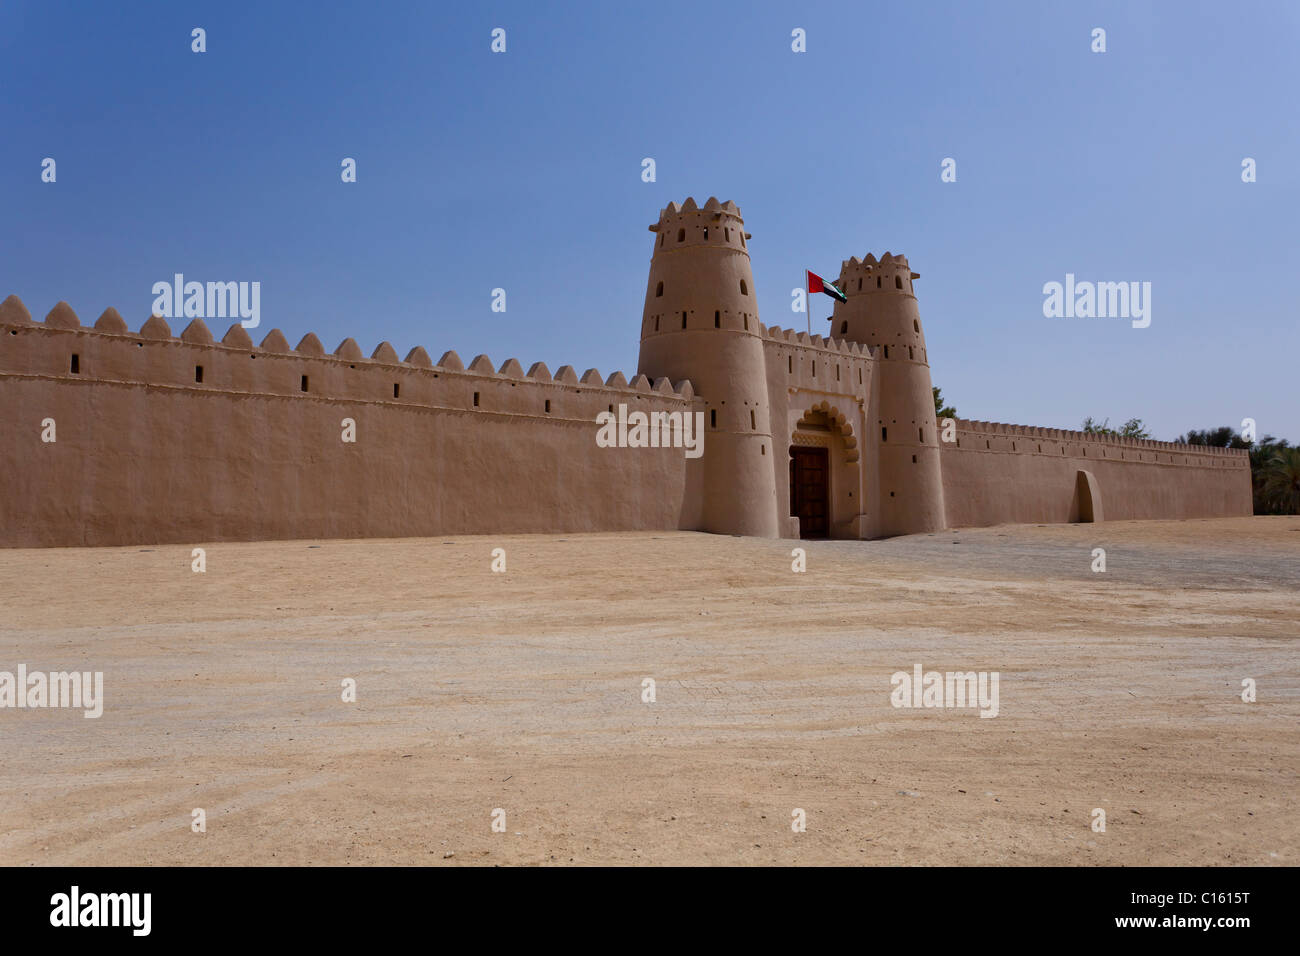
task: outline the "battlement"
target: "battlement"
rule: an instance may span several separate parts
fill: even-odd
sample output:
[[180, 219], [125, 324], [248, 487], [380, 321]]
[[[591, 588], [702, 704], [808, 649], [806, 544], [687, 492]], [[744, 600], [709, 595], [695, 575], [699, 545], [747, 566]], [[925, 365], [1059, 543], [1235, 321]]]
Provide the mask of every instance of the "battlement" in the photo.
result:
[[870, 392], [873, 370], [871, 348], [846, 340], [830, 339], [800, 331], [773, 327], [761, 329], [768, 385], [780, 396], [802, 391], [854, 397], [865, 402]]
[[[59, 302], [41, 323], [33, 320], [21, 300], [11, 294], [0, 306], [0, 374], [66, 378], [71, 381], [104, 381], [160, 387], [191, 387], [204, 391], [254, 392], [322, 399], [381, 401], [403, 404], [437, 404], [448, 396], [402, 388], [413, 377], [426, 379], [479, 380], [509, 389], [521, 383], [572, 393], [601, 393], [618, 402], [645, 396], [689, 403], [696, 395], [691, 381], [650, 380], [642, 374], [630, 380], [617, 370], [605, 378], [593, 367], [579, 375], [573, 366], [563, 364], [553, 375], [544, 362], [534, 362], [526, 372], [518, 359], [510, 358], [497, 367], [487, 355], [478, 355], [466, 366], [455, 351], [446, 351], [435, 364], [422, 346], [413, 347], [402, 360], [390, 342], [380, 342], [367, 358], [355, 340], [348, 336], [329, 354], [315, 334], [308, 331], [293, 349], [280, 329], [270, 329], [257, 347], [241, 324], [233, 323], [218, 343], [202, 319], [193, 319], [177, 337], [164, 318], [152, 314], [133, 335], [117, 310], [107, 308], [92, 327], [85, 327], [67, 302]], [[71, 339], [65, 348], [25, 347], [24, 341], [34, 335], [44, 340], [52, 335]], [[470, 407], [488, 411], [479, 392], [473, 392]], [[160, 356], [159, 348], [179, 347], [186, 355]], [[562, 416], [549, 398], [542, 405], [546, 414]], [[245, 357], [263, 362], [256, 368], [239, 360]], [[578, 407], [566, 410], [579, 415]]]
[[887, 251], [878, 261], [871, 252], [861, 259], [855, 256], [843, 262], [836, 286], [848, 296], [871, 292], [896, 292], [913, 295], [912, 281], [921, 276], [911, 271], [907, 258], [901, 254], [895, 255]]
[[869, 359], [874, 356], [870, 347], [862, 344], [842, 339], [828, 338], [815, 334], [772, 326], [773, 327], [761, 327], [761, 334], [768, 340], [773, 340], [801, 348], [823, 352], [835, 357]]
[[658, 235], [655, 245], [655, 253], [672, 251], [680, 247], [707, 245], [747, 250], [746, 241], [753, 236], [746, 232], [738, 206], [732, 201], [721, 203], [713, 196], [701, 207], [696, 204], [693, 198], [688, 197], [682, 205], [672, 201], [660, 213], [658, 221], [647, 228]]
[[[991, 447], [991, 440], [1000, 438], [1009, 439], [1021, 438], [1029, 440], [1039, 439], [1057, 443], [1056, 447], [1063, 443], [1158, 453], [1168, 453], [1172, 456], [1211, 456], [1248, 466], [1249, 456], [1248, 450], [1184, 444], [1172, 442], [1090, 433], [1079, 431], [959, 419], [955, 419], [958, 434], [986, 440], [990, 445], [984, 450], [1000, 450]], [[1004, 450], [1029, 451], [1029, 447], [1023, 448], [1017, 447]]]
[[671, 202], [660, 212], [659, 221], [676, 220], [688, 215], [696, 215], [705, 216], [712, 219], [720, 219], [725, 216], [738, 220], [742, 219], [739, 208], [733, 201], [720, 202], [714, 197], [710, 197], [702, 207], [697, 205], [693, 197], [688, 197], [683, 203]]

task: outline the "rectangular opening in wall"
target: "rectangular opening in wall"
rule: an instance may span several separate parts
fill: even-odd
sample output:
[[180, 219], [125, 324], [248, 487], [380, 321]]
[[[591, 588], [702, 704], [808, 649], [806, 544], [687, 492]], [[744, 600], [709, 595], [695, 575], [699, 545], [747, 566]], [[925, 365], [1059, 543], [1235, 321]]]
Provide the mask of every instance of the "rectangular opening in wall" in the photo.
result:
[[914, 464], [918, 463], [918, 459], [917, 455], [912, 455], [912, 463]]
[[657, 332], [659, 331], [659, 316], [655, 316], [654, 331]]
[[836, 378], [837, 382], [841, 380], [841, 368], [838, 364], [836, 367]]
[[788, 359], [788, 374], [793, 374], [793, 359], [791, 355]]
[[889, 349], [888, 345], [885, 345], [883, 350], [884, 352], [884, 358], [888, 360], [889, 354]]
[[859, 385], [863, 384], [863, 373], [861, 367], [859, 370]]
[[886, 443], [887, 439], [887, 426], [882, 426], [881, 431], [881, 441]]
[[716, 428], [716, 410], [710, 410], [710, 428]]
[[203, 366], [199, 365], [195, 365], [195, 383], [203, 383], [203, 375], [204, 371]]
[[682, 328], [685, 329], [687, 328], [687, 312], [683, 311], [682, 314]]
[[551, 411], [551, 402], [549, 399], [545, 401], [545, 411], [548, 415]]
[[71, 355], [70, 366], [70, 374], [79, 374], [79, 355], [75, 353]]
[[715, 311], [715, 328], [720, 328], [720, 311]]
[[748, 331], [749, 327], [748, 322], [748, 317], [746, 313], [743, 317], [743, 324], [744, 330]]
[[309, 379], [307, 375], [301, 375], [300, 390], [303, 392], [309, 392]]
[[393, 383], [393, 398], [400, 398], [400, 383]]
[[750, 411], [751, 425], [751, 429], [757, 430], [756, 429], [755, 411], [751, 409]]
[[480, 403], [480, 393], [477, 391], [473, 393], [473, 407], [479, 407]]
[[923, 444], [925, 440], [924, 441], [924, 436], [923, 429], [918, 429], [918, 437], [919, 441]]

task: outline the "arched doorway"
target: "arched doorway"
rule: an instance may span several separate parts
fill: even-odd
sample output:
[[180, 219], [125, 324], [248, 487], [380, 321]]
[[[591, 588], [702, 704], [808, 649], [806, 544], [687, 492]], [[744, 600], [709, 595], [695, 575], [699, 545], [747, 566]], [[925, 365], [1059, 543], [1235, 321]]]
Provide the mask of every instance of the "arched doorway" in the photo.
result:
[[1076, 482], [1075, 501], [1071, 512], [1077, 513], [1077, 520], [1084, 523], [1099, 522], [1103, 520], [1103, 510], [1099, 485], [1093, 473], [1087, 470], [1077, 470]]
[[789, 514], [799, 520], [799, 537], [804, 538], [857, 537], [852, 521], [860, 512], [859, 499], [855, 497], [859, 484], [857, 443], [846, 417], [828, 403], [822, 402], [804, 411], [794, 423], [789, 450]]

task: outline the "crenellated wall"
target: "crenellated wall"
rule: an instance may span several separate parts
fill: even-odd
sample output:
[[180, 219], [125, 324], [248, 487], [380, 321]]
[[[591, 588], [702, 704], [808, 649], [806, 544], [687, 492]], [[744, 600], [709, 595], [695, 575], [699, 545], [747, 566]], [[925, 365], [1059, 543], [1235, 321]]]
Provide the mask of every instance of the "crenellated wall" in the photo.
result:
[[[1252, 505], [1249, 459], [1247, 451], [1086, 434], [1082, 432], [962, 420], [956, 420], [955, 441], [940, 443], [947, 523], [950, 527], [991, 525], [1001, 523], [1047, 523], [1089, 520], [1087, 510], [1091, 504], [1097, 520], [1156, 518], [1168, 519], [1251, 515]], [[1078, 476], [1081, 471], [1093, 476], [1091, 495], [1100, 500], [1088, 502], [1089, 492]]]
[[[366, 355], [351, 337], [329, 354], [313, 333], [292, 346], [274, 329], [257, 346], [238, 323], [217, 342], [199, 318], [176, 336], [163, 318], [151, 316], [136, 333], [110, 308], [88, 329], [65, 302], [36, 323], [14, 295], [0, 306], [0, 547], [120, 545], [296, 538], [425, 536], [457, 533], [699, 530], [760, 536], [866, 538], [1002, 523], [1249, 515], [1253, 507], [1247, 452], [972, 421], [956, 421], [950, 442], [934, 416], [927, 348], [906, 256], [846, 259], [836, 282], [847, 300], [835, 306], [829, 338], [760, 324], [744, 223], [737, 205], [710, 200], [667, 205], [655, 223], [636, 377], [520, 363], [444, 354], [436, 363], [418, 346], [401, 359], [387, 341]], [[632, 412], [700, 415], [703, 455], [688, 458], [683, 448], [600, 448], [598, 414]], [[791, 484], [802, 480], [801, 510], [815, 533], [791, 516]], [[356, 441], [344, 441], [344, 420], [351, 420]], [[828, 450], [791, 456], [801, 446]]]
[[[402, 359], [384, 342], [367, 358], [350, 338], [329, 355], [310, 333], [293, 350], [275, 329], [256, 347], [238, 324], [217, 344], [200, 319], [175, 338], [163, 319], [152, 316], [136, 334], [110, 309], [91, 330], [62, 302], [43, 323], [33, 323], [13, 296], [0, 307], [0, 375], [5, 413], [0, 417], [0, 469], [7, 493], [0, 497], [0, 546], [110, 545], [296, 538], [404, 536], [467, 533], [671, 529], [700, 527], [698, 463], [678, 448], [599, 448], [596, 415], [625, 403], [630, 410], [684, 412], [703, 408], [689, 384], [586, 372], [535, 364], [526, 372], [514, 358], [495, 368], [485, 355], [465, 367], [451, 351], [435, 365], [419, 347]], [[356, 443], [342, 442], [344, 418], [355, 421]], [[44, 420], [54, 419], [56, 442], [42, 442]]]

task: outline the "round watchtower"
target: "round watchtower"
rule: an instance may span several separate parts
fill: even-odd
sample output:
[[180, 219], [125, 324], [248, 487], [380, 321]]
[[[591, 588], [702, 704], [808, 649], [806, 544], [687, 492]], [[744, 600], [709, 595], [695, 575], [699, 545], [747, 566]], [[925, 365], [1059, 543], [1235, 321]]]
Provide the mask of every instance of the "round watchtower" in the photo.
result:
[[848, 300], [835, 305], [830, 336], [868, 345], [872, 350], [875, 368], [867, 442], [876, 462], [875, 508], [877, 534], [885, 536], [941, 530], [946, 527], [939, 440], [928, 357], [912, 282], [920, 276], [912, 271], [905, 256], [887, 253], [879, 260], [869, 253], [862, 261], [855, 257], [843, 263], [837, 284]]
[[775, 474], [764, 355], [745, 229], [738, 206], [712, 198], [701, 208], [690, 197], [682, 204], [670, 203], [649, 230], [656, 234], [644, 308], [638, 372], [651, 378], [688, 379], [706, 404], [703, 461], [703, 530], [766, 537], [779, 537]]

